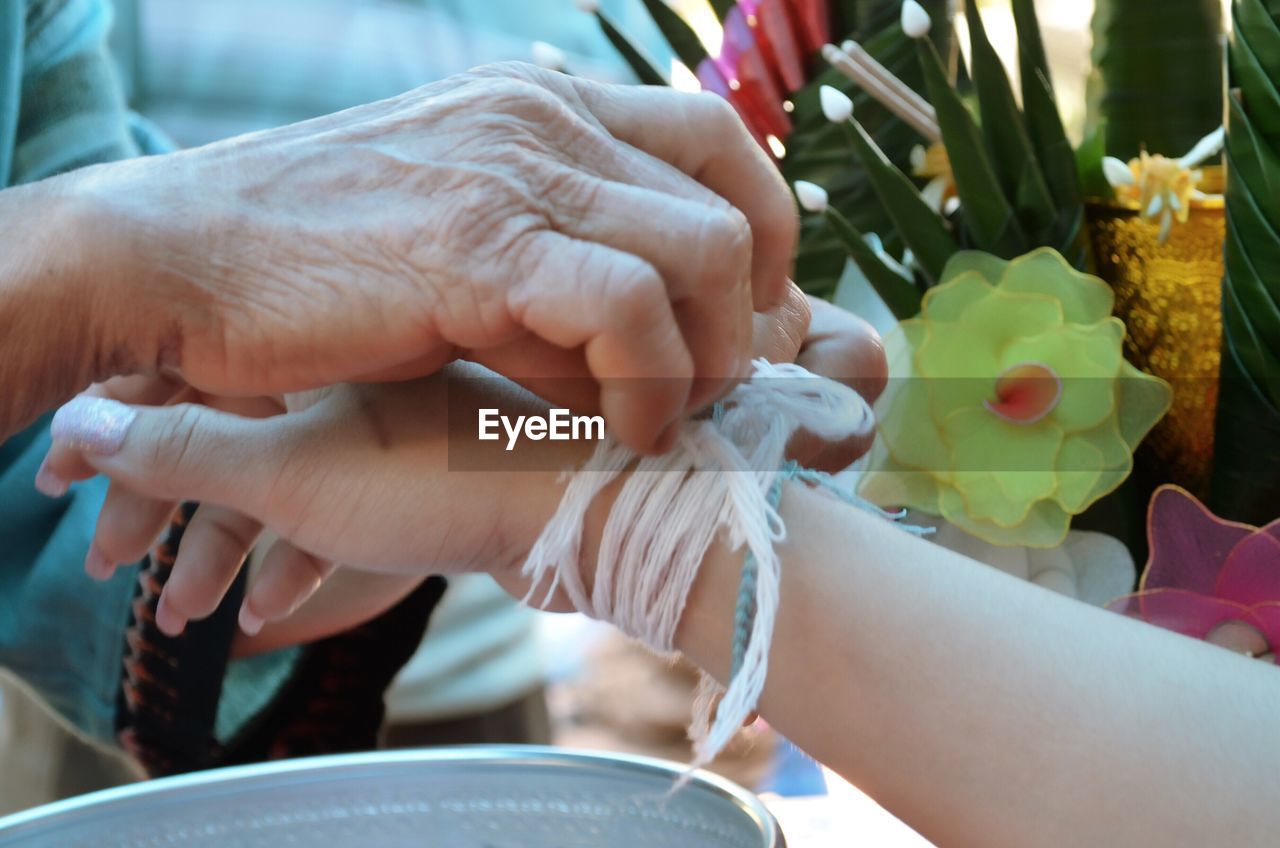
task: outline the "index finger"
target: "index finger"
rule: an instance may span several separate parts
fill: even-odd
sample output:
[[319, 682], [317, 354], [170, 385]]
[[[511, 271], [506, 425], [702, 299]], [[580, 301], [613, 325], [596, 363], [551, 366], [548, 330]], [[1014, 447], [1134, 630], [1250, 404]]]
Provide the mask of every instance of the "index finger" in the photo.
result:
[[753, 242], [753, 290], [756, 310], [766, 310], [777, 304], [784, 296], [798, 237], [798, 218], [790, 192], [774, 164], [754, 140], [731, 104], [712, 93], [691, 94], [652, 86], [610, 86], [573, 77], [561, 77], [570, 83], [585, 107], [613, 137], [668, 163], [720, 195], [745, 215], [751, 227]]

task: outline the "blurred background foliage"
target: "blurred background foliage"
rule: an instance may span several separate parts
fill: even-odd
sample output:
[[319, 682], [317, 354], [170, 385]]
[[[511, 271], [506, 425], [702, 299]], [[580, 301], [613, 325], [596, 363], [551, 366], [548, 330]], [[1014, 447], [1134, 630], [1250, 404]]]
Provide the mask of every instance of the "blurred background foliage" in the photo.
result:
[[[590, 18], [576, 10], [573, 0], [115, 0], [119, 21], [114, 40], [135, 105], [155, 117], [181, 141], [190, 144], [311, 115], [404, 90], [498, 55], [513, 59], [528, 59], [531, 39], [550, 41], [568, 52], [581, 73], [622, 80], [627, 73]], [[1068, 135], [1078, 142], [1087, 126], [1085, 84], [1090, 74], [1092, 0], [1036, 0], [1050, 65]], [[639, 0], [602, 0], [602, 5], [660, 60], [671, 59]], [[980, 1], [991, 42], [1007, 65], [1015, 61], [1016, 44], [1007, 2]], [[859, 19], [871, 30], [892, 22], [894, 9], [882, 0], [846, 0], [866, 13]], [[705, 0], [672, 0], [692, 17], [708, 13]], [[961, 48], [967, 50], [967, 29], [962, 15], [955, 24]], [[1125, 0], [1134, 5], [1164, 9], [1164, 0]]]

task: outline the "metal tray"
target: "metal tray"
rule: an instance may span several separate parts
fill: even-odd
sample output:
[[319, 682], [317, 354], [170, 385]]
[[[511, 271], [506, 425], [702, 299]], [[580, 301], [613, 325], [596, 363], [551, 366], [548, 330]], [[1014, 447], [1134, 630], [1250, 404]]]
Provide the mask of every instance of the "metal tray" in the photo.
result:
[[64, 801], [0, 819], [1, 848], [294, 848], [623, 848], [693, 846], [709, 848], [783, 848], [785, 842], [774, 819], [754, 795], [721, 778], [701, 771], [680, 792], [670, 792], [683, 767], [660, 760], [522, 746], [481, 746], [334, 756], [224, 769], [135, 784]]

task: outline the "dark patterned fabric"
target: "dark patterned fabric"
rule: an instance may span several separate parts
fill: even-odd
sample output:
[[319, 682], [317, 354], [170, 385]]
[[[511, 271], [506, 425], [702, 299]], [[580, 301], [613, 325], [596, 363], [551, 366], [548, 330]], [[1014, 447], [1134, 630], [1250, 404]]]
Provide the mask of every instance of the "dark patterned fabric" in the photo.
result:
[[444, 578], [431, 577], [389, 611], [361, 626], [305, 647], [288, 680], [268, 703], [225, 747], [218, 745], [214, 731], [222, 685], [237, 627], [237, 616], [244, 594], [244, 570], [215, 613], [206, 620], [190, 623], [182, 635], [171, 639], [155, 626], [155, 611], [195, 504], [185, 504], [176, 512], [166, 537], [140, 569], [131, 618], [126, 634], [117, 712], [117, 733], [120, 742], [153, 778], [227, 765], [302, 756], [375, 749], [385, 714], [383, 694], [422, 641], [431, 614], [447, 588]]
[[139, 570], [130, 620], [126, 633], [117, 710], [117, 735], [122, 746], [153, 776], [179, 773], [208, 767], [214, 763], [218, 753], [213, 731], [223, 680], [237, 626], [237, 617], [244, 590], [244, 570], [214, 614], [205, 620], [191, 622], [180, 637], [168, 637], [155, 625], [155, 611], [161, 591], [168, 581], [186, 526], [197, 505], [185, 503], [175, 514], [168, 533]]
[[221, 758], [221, 766], [295, 757], [371, 750], [376, 748], [385, 715], [384, 693], [421, 643], [431, 615], [448, 585], [443, 577], [431, 577], [389, 611], [364, 625], [307, 646], [290, 679], [267, 708], [228, 745]]

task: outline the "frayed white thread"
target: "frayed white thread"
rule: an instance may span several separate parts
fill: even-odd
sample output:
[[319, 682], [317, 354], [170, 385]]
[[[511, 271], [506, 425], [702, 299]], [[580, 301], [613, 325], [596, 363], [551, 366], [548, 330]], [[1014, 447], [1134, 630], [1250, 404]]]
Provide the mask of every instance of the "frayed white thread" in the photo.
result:
[[[713, 684], [699, 701], [691, 730], [695, 745], [695, 767], [704, 765], [723, 749], [756, 705], [766, 683], [768, 655], [779, 600], [780, 562], [774, 547], [785, 538], [785, 524], [767, 496], [783, 464], [787, 441], [800, 428], [832, 441], [871, 433], [875, 419], [867, 402], [850, 387], [814, 375], [799, 366], [756, 360], [751, 380], [740, 385], [724, 400], [722, 415], [688, 424], [671, 453], [642, 458], [606, 438], [583, 468], [573, 473], [558, 510], [534, 546], [522, 570], [533, 584], [526, 602], [546, 589], [543, 605], [561, 588], [578, 611], [609, 622], [661, 652], [673, 651], [675, 634], [700, 564], [719, 531], [726, 531], [730, 546], [749, 549], [757, 563], [756, 612], [741, 669], [724, 690]], [[635, 463], [608, 516], [601, 542], [591, 597], [587, 597], [579, 566], [584, 518], [594, 497]]]

